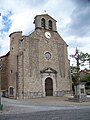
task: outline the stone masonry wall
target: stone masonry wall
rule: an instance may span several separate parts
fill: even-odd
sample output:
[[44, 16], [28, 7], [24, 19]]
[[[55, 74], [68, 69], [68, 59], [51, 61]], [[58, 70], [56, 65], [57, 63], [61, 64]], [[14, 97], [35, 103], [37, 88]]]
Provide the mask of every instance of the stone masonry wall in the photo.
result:
[[[57, 71], [57, 77], [56, 79], [57, 83], [56, 87], [52, 86], [57, 89], [54, 91], [54, 95], [58, 96], [65, 93], [69, 93], [69, 92], [71, 89], [70, 79], [68, 75], [69, 66], [67, 52], [67, 48], [66, 50], [67, 45], [66, 44], [58, 34], [57, 32], [51, 32], [52, 36], [49, 40], [45, 38], [44, 33], [46, 32], [43, 30], [37, 30], [34, 32], [29, 36], [25, 37], [20, 46], [19, 47], [19, 53], [21, 53], [18, 57], [18, 74], [19, 74], [18, 78], [19, 88], [18, 90], [21, 97], [30, 97], [28, 98], [37, 97], [42, 97], [43, 95], [43, 89], [41, 76], [40, 71], [44, 69], [49, 67], [52, 68]], [[47, 60], [45, 57], [45, 52], [50, 52], [51, 54], [52, 55], [50, 60]]]

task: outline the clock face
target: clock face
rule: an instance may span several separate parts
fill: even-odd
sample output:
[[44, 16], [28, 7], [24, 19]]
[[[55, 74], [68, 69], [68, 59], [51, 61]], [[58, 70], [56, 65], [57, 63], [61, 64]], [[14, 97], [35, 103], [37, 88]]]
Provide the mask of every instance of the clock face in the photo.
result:
[[51, 35], [50, 32], [45, 32], [45, 37], [49, 39], [50, 37], [51, 39]]

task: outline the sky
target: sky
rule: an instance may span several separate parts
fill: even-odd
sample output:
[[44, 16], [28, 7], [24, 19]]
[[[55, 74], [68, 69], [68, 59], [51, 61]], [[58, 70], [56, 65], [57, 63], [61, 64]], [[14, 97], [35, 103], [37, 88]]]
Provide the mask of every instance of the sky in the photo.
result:
[[90, 0], [0, 0], [0, 55], [5, 55], [10, 49], [10, 41], [9, 34], [16, 31], [22, 31], [23, 33], [23, 35], [28, 35], [33, 31], [35, 27], [33, 23], [35, 15], [46, 14], [48, 14], [57, 20], [57, 30], [58, 32], [62, 37], [68, 45], [68, 54], [70, 61], [71, 66], [72, 64], [75, 65], [76, 63], [75, 59], [70, 57], [70, 55], [75, 54], [75, 51], [77, 47], [81, 53], [81, 51], [85, 53], [87, 53], [86, 52], [90, 54]]

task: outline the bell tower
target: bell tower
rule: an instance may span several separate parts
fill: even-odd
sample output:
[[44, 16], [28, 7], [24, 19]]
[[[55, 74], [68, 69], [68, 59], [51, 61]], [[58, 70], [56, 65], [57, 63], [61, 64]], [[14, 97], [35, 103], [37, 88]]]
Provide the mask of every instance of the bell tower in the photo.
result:
[[35, 19], [34, 22], [35, 26], [35, 30], [38, 29], [43, 29], [53, 31], [57, 31], [56, 23], [57, 21], [47, 14], [41, 14], [43, 15], [38, 15], [33, 19]]

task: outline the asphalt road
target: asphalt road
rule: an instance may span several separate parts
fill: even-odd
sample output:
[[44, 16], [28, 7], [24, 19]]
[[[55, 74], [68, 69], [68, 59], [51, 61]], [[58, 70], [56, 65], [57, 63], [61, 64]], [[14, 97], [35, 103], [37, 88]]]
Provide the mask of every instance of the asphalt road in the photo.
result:
[[46, 98], [33, 99], [21, 100], [16, 100], [3, 98], [2, 100], [4, 105], [4, 110], [1, 114], [0, 112], [0, 120], [90, 120], [90, 102], [86, 102], [80, 103], [70, 102], [65, 99], [57, 97], [53, 98], [55, 97], [50, 97]]
[[84, 109], [80, 108], [82, 109], [68, 109], [64, 110], [66, 109], [62, 110], [58, 110], [48, 111], [37, 112], [27, 113], [13, 114], [5, 114], [0, 116], [0, 120], [90, 120], [90, 108], [82, 108]]

